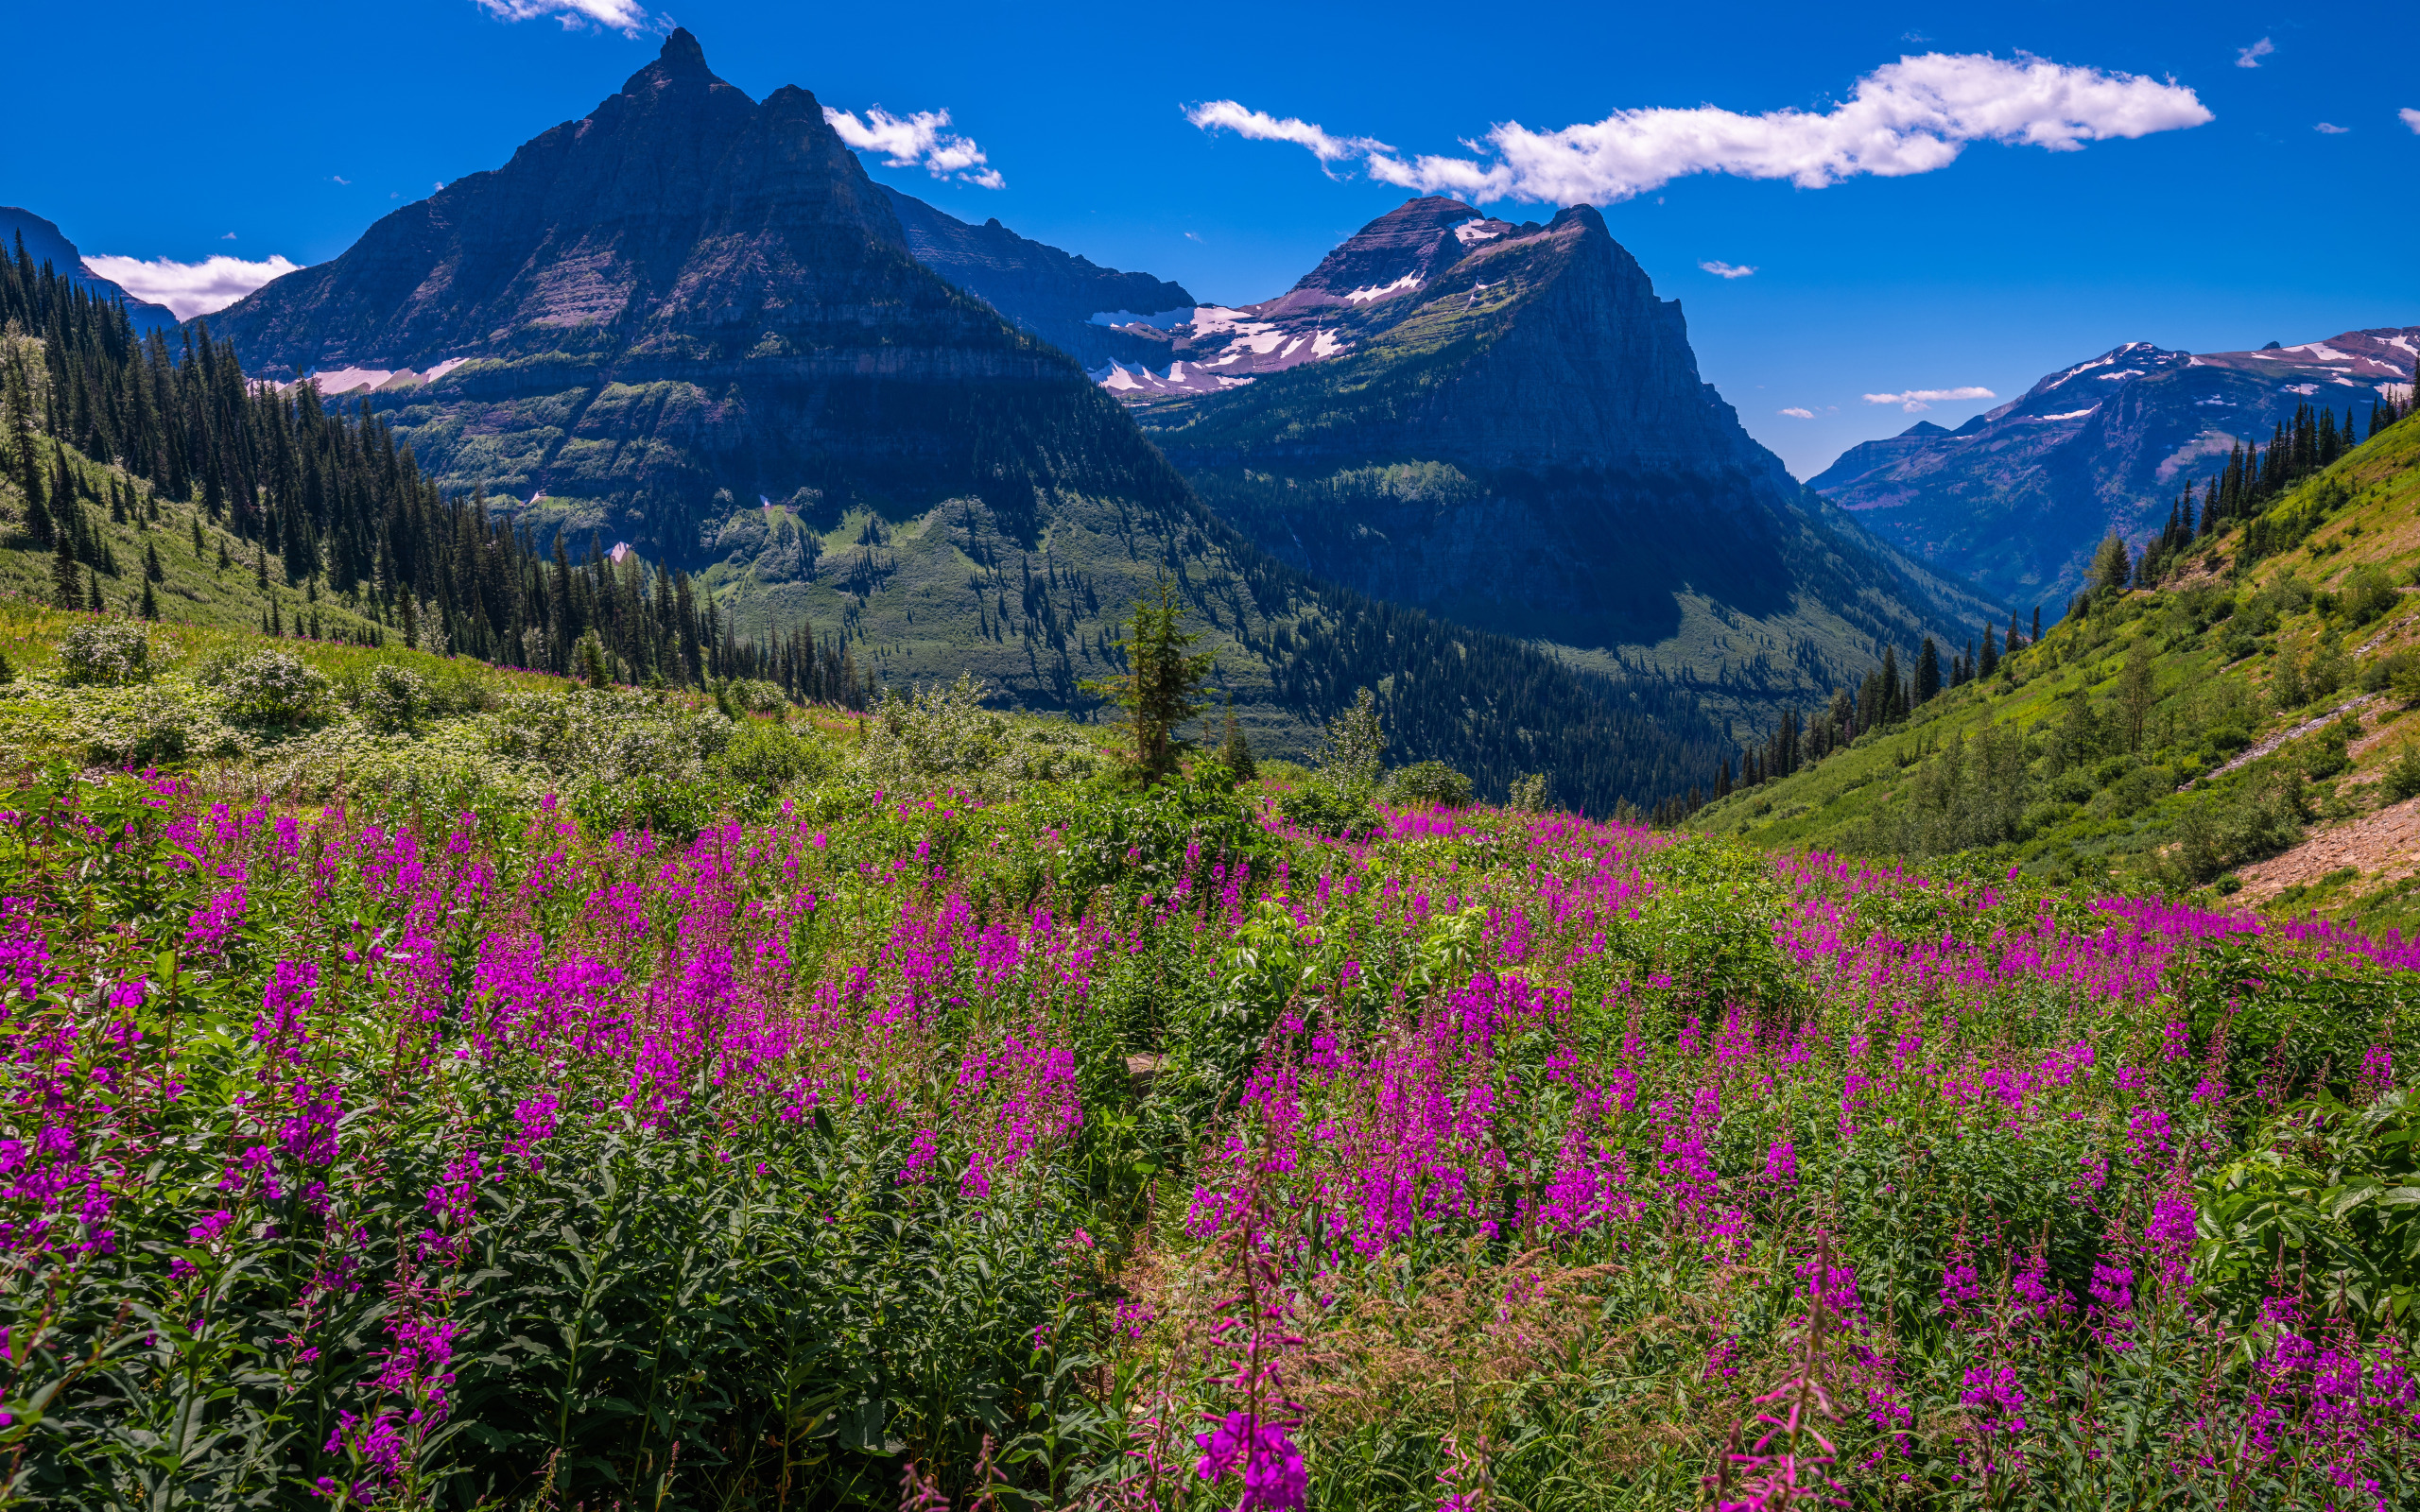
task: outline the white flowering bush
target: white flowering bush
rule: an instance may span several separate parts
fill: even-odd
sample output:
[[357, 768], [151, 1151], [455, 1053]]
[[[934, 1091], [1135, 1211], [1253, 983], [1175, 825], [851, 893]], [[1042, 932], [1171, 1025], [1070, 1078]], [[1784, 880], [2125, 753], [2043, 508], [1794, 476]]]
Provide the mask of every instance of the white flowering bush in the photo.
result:
[[400, 733], [413, 730], [428, 710], [425, 681], [413, 673], [396, 665], [380, 663], [355, 684], [351, 701], [364, 725], [379, 733]]
[[75, 626], [61, 640], [57, 653], [60, 678], [73, 686], [115, 685], [147, 679], [152, 670], [152, 647], [147, 630], [139, 625], [91, 623]]
[[539, 765], [565, 778], [583, 776], [610, 782], [654, 776], [692, 781], [701, 775], [704, 762], [721, 751], [733, 738], [733, 723], [717, 712], [693, 713], [663, 696], [619, 687], [578, 690], [562, 695], [529, 695], [511, 699], [487, 728], [493, 753]]
[[266, 651], [217, 666], [205, 680], [215, 682], [229, 717], [240, 723], [277, 726], [296, 726], [314, 723], [325, 715], [331, 685], [329, 679], [289, 652]]
[[1103, 760], [1097, 747], [1076, 727], [1015, 723], [982, 705], [984, 684], [963, 674], [955, 683], [903, 694], [891, 688], [866, 724], [866, 739], [852, 759], [853, 775], [876, 787], [907, 789], [944, 783], [987, 799], [1006, 798], [1025, 783], [1088, 777], [1099, 769]]

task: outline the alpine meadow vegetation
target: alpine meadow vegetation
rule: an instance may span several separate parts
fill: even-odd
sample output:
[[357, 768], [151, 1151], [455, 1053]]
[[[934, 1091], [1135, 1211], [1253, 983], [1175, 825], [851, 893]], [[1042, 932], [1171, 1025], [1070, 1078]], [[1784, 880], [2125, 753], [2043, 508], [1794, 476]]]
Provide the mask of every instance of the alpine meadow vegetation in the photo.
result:
[[[2420, 1242], [2414, 948], [2314, 920], [2281, 923], [1952, 865], [1930, 874], [1540, 811], [1474, 807], [1450, 770], [1384, 771], [1374, 708], [1339, 720], [1318, 773], [1198, 761], [1147, 785], [1090, 731], [996, 714], [971, 683], [849, 710], [788, 705], [739, 683], [678, 694], [576, 686], [433, 656], [9, 611], [0, 904], [6, 1500], [24, 1506], [1480, 1508], [2413, 1504], [2420, 1413], [2410, 1352]], [[1347, 826], [1295, 818], [1303, 791], [1359, 804]]]

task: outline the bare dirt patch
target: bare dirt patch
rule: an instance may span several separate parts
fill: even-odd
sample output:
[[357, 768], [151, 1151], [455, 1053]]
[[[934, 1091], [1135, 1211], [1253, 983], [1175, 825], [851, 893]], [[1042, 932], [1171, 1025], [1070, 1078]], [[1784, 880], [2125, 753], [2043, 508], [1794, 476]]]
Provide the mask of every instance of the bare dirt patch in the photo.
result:
[[2273, 858], [2239, 869], [2244, 885], [2238, 901], [2256, 905], [2292, 885], [2310, 883], [2349, 867], [2372, 883], [2390, 883], [2420, 872], [2420, 798], [2414, 798], [2312, 835], [2298, 846]]

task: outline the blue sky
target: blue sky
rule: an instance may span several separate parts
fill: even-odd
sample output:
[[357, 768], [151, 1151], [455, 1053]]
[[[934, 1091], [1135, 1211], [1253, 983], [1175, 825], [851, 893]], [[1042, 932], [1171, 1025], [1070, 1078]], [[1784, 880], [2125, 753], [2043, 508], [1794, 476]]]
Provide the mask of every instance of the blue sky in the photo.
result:
[[[2360, 326], [2420, 324], [2420, 134], [2397, 112], [2420, 112], [2420, 15], [2407, 6], [2038, 4], [2020, 8], [1593, 5], [1502, 11], [1417, 5], [833, 7], [688, 0], [661, 10], [628, 0], [412, 0], [373, 8], [268, 3], [214, 9], [122, 0], [106, 44], [74, 7], [32, 7], [11, 22], [20, 55], [58, 60], [11, 78], [20, 122], [59, 124], [0, 173], [0, 199], [49, 215], [90, 255], [317, 262], [339, 253], [376, 217], [588, 109], [654, 54], [662, 24], [688, 26], [718, 73], [758, 96], [789, 82], [858, 115], [943, 111], [985, 162], [943, 179], [869, 155], [873, 173], [971, 220], [987, 216], [1103, 263], [1177, 279], [1206, 301], [1243, 302], [1273, 295], [1408, 190], [1369, 179], [1367, 155], [1322, 163], [1300, 146], [1195, 127], [1184, 111], [1216, 99], [1414, 153], [1464, 157], [1501, 122], [1545, 133], [1652, 107], [1824, 113], [1906, 55], [2022, 56], [2189, 89], [2210, 121], [2065, 151], [1976, 140], [1932, 172], [1847, 176], [1824, 188], [1703, 171], [1603, 207], [1663, 296], [1682, 300], [1704, 374], [1802, 477], [1856, 441], [1902, 430], [1919, 415], [1864, 395], [1983, 388], [2009, 399], [2043, 373], [2133, 338], [2204, 352], [2308, 339]], [[1994, 400], [1933, 400], [1920, 417], [1954, 425]], [[1482, 201], [1509, 218], [1546, 217], [1549, 204]], [[1723, 279], [1703, 263], [1755, 269]]]

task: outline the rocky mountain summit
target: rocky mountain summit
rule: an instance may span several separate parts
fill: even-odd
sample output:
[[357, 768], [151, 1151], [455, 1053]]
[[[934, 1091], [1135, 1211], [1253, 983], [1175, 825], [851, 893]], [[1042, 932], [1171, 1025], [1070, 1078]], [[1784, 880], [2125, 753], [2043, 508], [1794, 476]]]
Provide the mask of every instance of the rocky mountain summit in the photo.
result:
[[1855, 446], [1809, 484], [1896, 546], [2011, 601], [2059, 605], [2081, 585], [2098, 541], [2112, 529], [2137, 541], [2158, 531], [2182, 489], [2219, 473], [2236, 445], [2262, 445], [2303, 405], [2325, 406], [2366, 425], [2371, 404], [2412, 382], [2420, 327], [2366, 329], [2289, 347], [2273, 341], [2259, 350], [2193, 353], [2134, 341], [2046, 376], [2023, 395], [1952, 430], [1922, 421], [1899, 436]]
[[174, 313], [165, 306], [136, 299], [116, 283], [93, 274], [84, 266], [81, 252], [53, 221], [20, 207], [0, 206], [0, 254], [12, 256], [21, 243], [33, 268], [48, 265], [60, 274], [76, 279], [94, 296], [124, 304], [136, 333], [175, 329], [179, 322]]
[[1568, 207], [1544, 225], [1495, 220], [1450, 198], [1415, 198], [1366, 227], [1282, 296], [1240, 310], [1206, 309], [1167, 333], [1168, 366], [1099, 373], [1219, 510], [1278, 557], [1366, 593], [1562, 647], [1580, 662], [1667, 676], [1754, 720], [1862, 673], [1892, 644], [1910, 651], [1925, 633], [1969, 636], [1999, 610], [1888, 547], [1798, 486], [1699, 374], [1679, 304], [1656, 298], [1651, 280], [1590, 206]]

